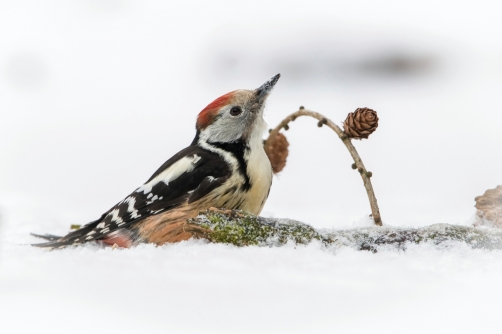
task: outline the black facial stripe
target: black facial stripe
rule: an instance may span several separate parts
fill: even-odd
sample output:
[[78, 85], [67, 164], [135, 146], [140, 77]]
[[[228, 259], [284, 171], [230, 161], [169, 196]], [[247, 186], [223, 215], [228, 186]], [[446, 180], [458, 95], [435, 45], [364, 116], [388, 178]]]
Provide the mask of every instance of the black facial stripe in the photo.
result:
[[242, 187], [243, 191], [248, 191], [251, 187], [250, 177], [247, 173], [247, 165], [245, 161], [244, 156], [249, 147], [245, 144], [243, 140], [239, 140], [231, 143], [223, 143], [219, 142], [215, 143], [208, 143], [213, 146], [221, 149], [232, 154], [236, 159], [238, 163], [238, 170], [240, 174], [244, 177], [245, 181]]
[[196, 133], [195, 137], [190, 145], [191, 146], [196, 146], [199, 140], [200, 136], [200, 130], [197, 130]]

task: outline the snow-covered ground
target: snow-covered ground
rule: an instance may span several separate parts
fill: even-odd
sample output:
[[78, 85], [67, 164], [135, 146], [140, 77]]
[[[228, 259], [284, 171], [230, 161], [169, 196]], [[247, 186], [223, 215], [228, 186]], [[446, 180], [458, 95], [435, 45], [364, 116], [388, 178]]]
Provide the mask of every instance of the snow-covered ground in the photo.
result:
[[125, 250], [100, 249], [90, 246], [47, 252], [20, 244], [34, 241], [26, 233], [37, 228], [36, 223], [28, 223], [23, 227], [5, 226], [0, 272], [0, 327], [3, 333], [108, 333], [197, 333], [204, 332], [227, 333], [314, 333], [318, 332], [365, 333], [500, 333], [502, 253], [470, 249], [461, 245], [445, 250], [428, 246], [411, 246], [406, 252], [384, 251], [376, 254], [344, 248], [335, 252], [324, 250], [317, 242], [306, 246], [271, 248], [249, 247], [245, 248], [191, 241], [160, 247], [147, 245]]
[[[302, 104], [340, 122], [357, 107], [370, 107], [378, 111], [381, 125], [369, 140], [355, 143], [372, 177], [384, 223], [397, 226], [422, 226], [436, 223], [469, 224], [474, 213], [474, 197], [501, 183], [502, 112], [499, 100], [502, 89], [502, 3], [498, 1], [382, 1], [234, 2], [228, 1], [180, 2], [103, 1], [43, 2], [24, 0], [0, 3], [0, 303], [0, 333], [89, 333], [244, 332], [437, 333], [502, 332], [498, 314], [502, 303], [502, 253], [474, 250], [461, 245], [445, 250], [423, 245], [404, 252], [385, 251], [375, 254], [347, 249], [327, 251], [315, 243], [304, 247], [242, 248], [191, 241], [162, 247], [144, 246], [128, 250], [98, 249], [92, 246], [49, 252], [26, 246], [35, 240], [28, 232], [64, 233], [70, 225], [91, 221], [147, 179], [158, 166], [191, 141], [196, 113], [217, 96], [238, 88], [254, 88], [279, 72], [283, 75], [270, 99], [266, 113], [267, 123], [274, 125]], [[291, 146], [287, 167], [275, 180], [263, 215], [298, 219], [319, 228], [340, 228], [368, 224], [369, 205], [359, 175], [350, 169], [351, 157], [327, 128], [318, 129], [314, 120], [298, 119], [287, 133]]]

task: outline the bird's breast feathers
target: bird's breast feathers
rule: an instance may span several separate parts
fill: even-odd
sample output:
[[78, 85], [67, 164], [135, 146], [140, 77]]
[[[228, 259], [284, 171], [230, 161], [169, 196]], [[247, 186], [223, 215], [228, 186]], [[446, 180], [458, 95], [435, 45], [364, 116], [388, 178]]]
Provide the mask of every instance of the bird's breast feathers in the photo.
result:
[[247, 172], [250, 178], [251, 188], [249, 189], [245, 206], [242, 210], [250, 212], [257, 215], [260, 213], [268, 197], [272, 182], [272, 168], [269, 160], [263, 148], [262, 142], [260, 139], [259, 146], [255, 144], [255, 147], [251, 146], [245, 158], [247, 162]]

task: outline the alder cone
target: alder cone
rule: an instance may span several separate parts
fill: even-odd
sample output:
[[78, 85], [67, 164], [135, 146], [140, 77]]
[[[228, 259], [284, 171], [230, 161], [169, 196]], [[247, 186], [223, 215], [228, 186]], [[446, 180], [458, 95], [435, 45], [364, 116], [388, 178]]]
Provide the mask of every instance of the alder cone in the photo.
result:
[[367, 139], [369, 135], [375, 131], [378, 126], [378, 120], [377, 112], [371, 109], [367, 108], [358, 108], [353, 113], [349, 113], [343, 125], [344, 130], [348, 137], [355, 139]]
[[283, 170], [286, 164], [287, 157], [289, 153], [288, 148], [289, 144], [285, 136], [281, 133], [277, 133], [276, 136], [268, 138], [264, 146], [264, 149], [271, 163], [273, 172], [274, 174], [278, 173]]

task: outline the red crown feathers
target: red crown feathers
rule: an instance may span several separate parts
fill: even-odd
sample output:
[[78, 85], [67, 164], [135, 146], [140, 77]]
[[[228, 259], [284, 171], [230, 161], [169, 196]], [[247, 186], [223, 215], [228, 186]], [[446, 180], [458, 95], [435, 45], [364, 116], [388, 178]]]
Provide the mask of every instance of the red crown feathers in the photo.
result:
[[235, 91], [233, 91], [221, 96], [212, 102], [203, 109], [199, 114], [197, 119], [196, 126], [197, 130], [202, 130], [212, 123], [220, 108], [230, 103], [230, 101]]

